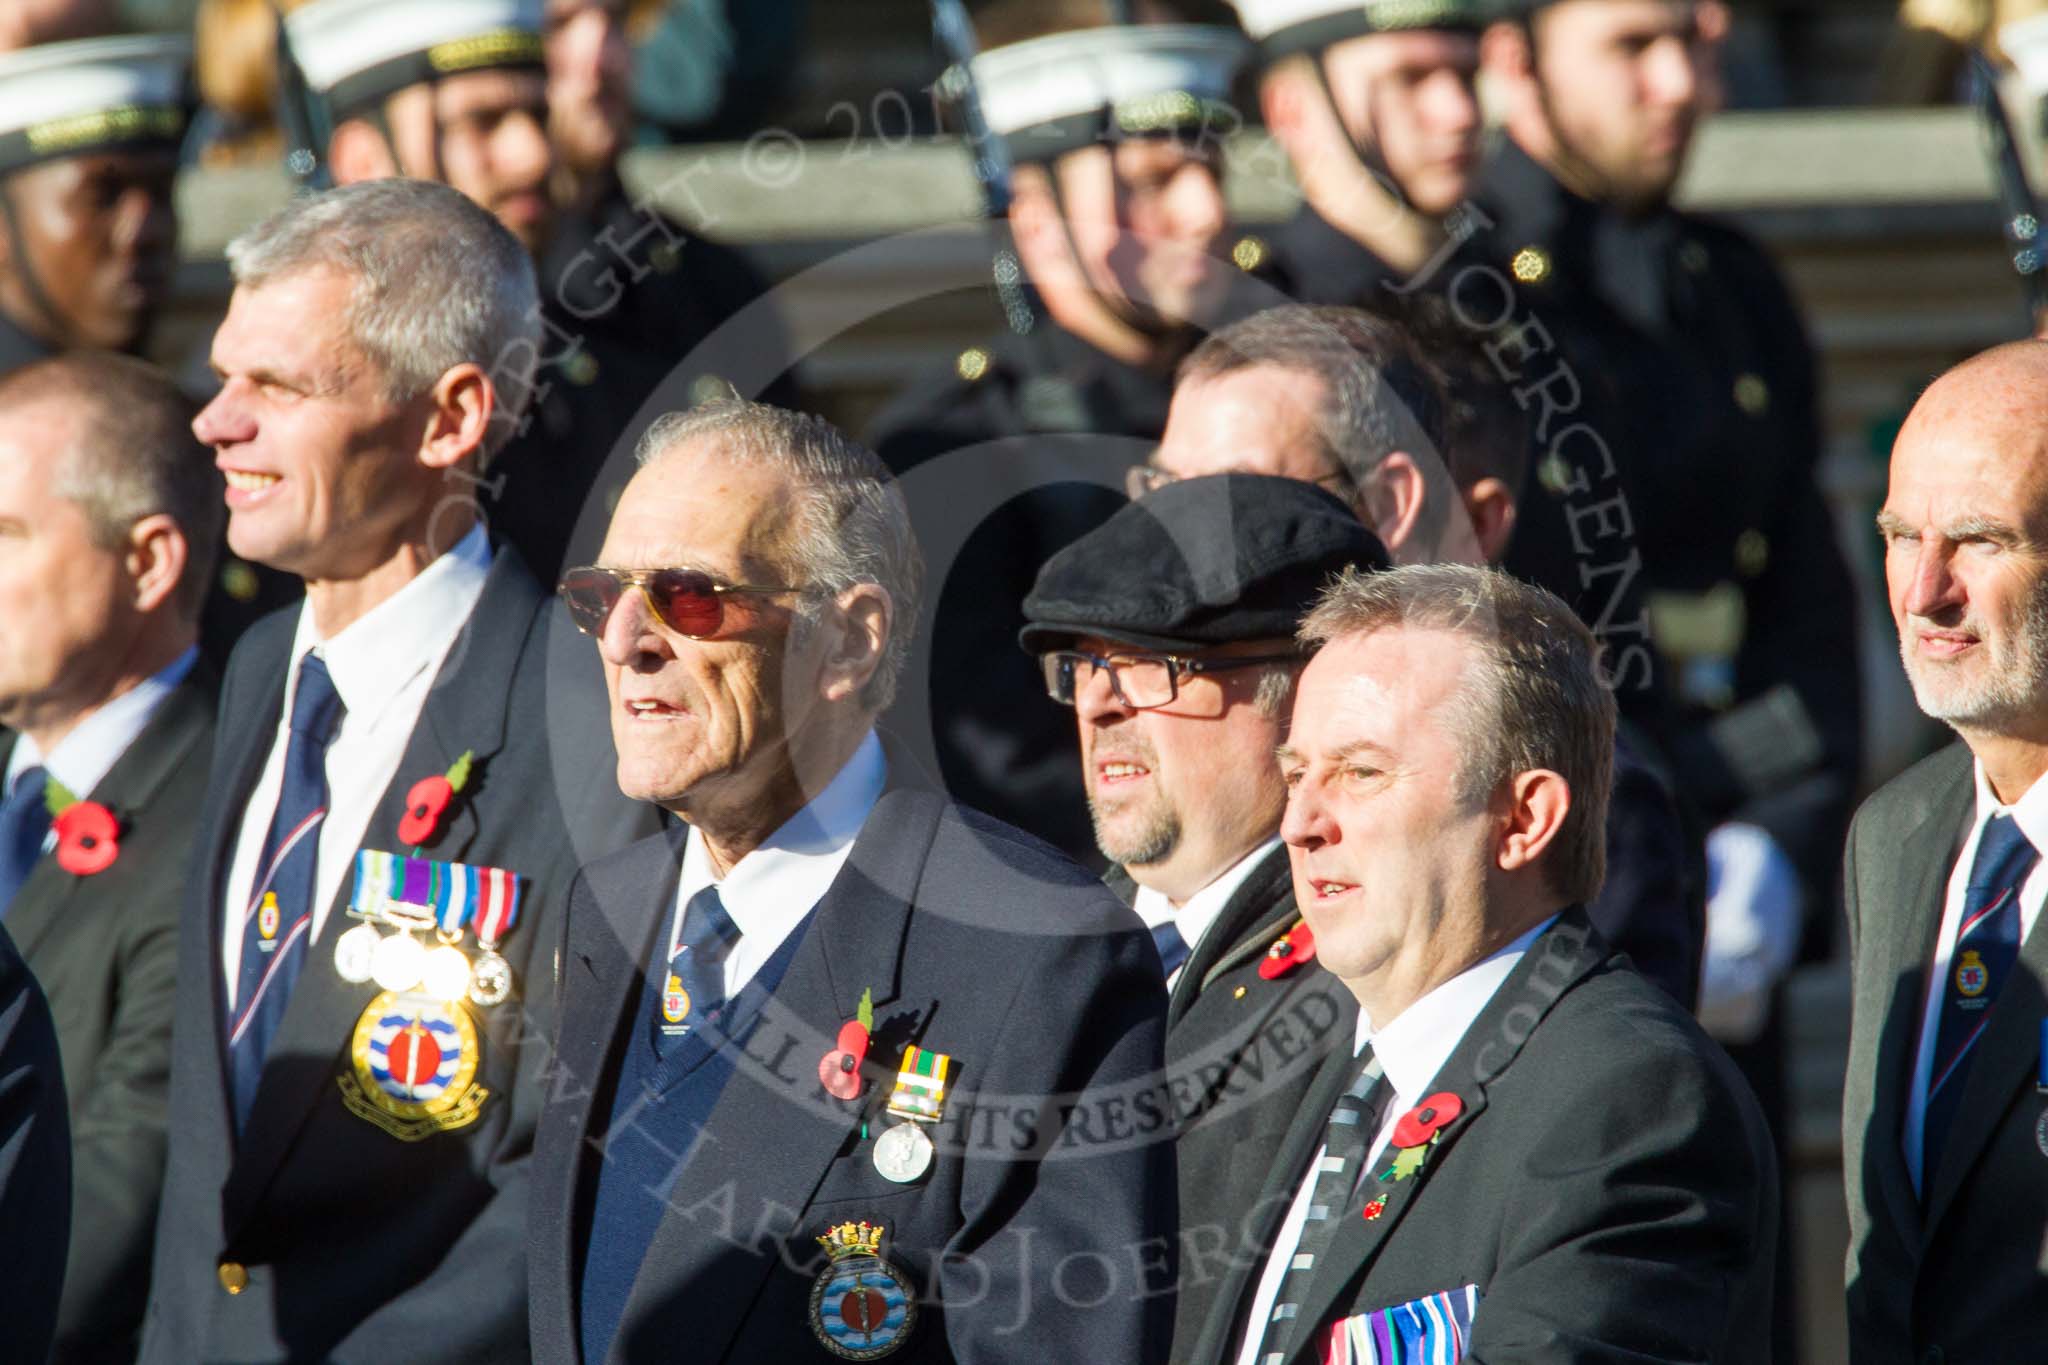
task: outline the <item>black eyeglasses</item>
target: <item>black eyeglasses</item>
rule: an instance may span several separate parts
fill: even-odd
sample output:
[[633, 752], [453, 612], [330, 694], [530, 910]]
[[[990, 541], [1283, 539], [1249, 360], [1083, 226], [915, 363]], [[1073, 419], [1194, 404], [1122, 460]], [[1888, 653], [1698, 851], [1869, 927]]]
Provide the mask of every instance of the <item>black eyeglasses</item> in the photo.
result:
[[716, 636], [725, 626], [726, 596], [733, 594], [761, 594], [800, 593], [805, 589], [783, 586], [721, 583], [703, 570], [668, 568], [635, 570], [585, 566], [566, 570], [556, 589], [578, 628], [588, 635], [601, 635], [609, 616], [628, 587], [639, 589], [658, 622], [674, 632], [693, 639]]
[[1100, 655], [1085, 651], [1061, 650], [1040, 656], [1048, 695], [1060, 703], [1072, 706], [1083, 681], [1082, 666], [1107, 672], [1115, 695], [1123, 704], [1134, 709], [1148, 709], [1167, 705], [1176, 699], [1181, 677], [1230, 671], [1247, 667], [1300, 662], [1299, 653], [1274, 653], [1198, 659], [1171, 655], [1143, 654]]

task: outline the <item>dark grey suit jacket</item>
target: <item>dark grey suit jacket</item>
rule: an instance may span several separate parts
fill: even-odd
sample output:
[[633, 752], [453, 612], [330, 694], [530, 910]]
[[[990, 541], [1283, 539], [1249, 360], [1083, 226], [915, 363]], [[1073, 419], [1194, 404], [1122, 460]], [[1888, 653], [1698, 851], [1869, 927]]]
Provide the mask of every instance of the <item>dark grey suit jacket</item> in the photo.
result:
[[[545, 1038], [569, 885], [581, 860], [649, 829], [649, 813], [618, 798], [596, 659], [511, 551], [499, 553], [476, 607], [437, 675], [396, 775], [372, 815], [363, 846], [403, 852], [396, 832], [409, 786], [473, 749], [476, 769], [425, 856], [512, 869], [525, 881], [520, 922], [503, 946], [517, 976], [516, 998], [476, 1014], [483, 1058], [476, 1078], [492, 1092], [472, 1126], [407, 1143], [348, 1112], [339, 1086], [356, 1022], [378, 988], [344, 983], [333, 968], [333, 943], [346, 928], [347, 876], [309, 953], [272, 1046], [241, 1143], [231, 1120], [222, 1023], [222, 891], [235, 836], [280, 718], [296, 611], [268, 617], [237, 646], [225, 683], [214, 769], [181, 936], [172, 1077], [171, 1140], [142, 1358], [157, 1365], [212, 1361], [508, 1362], [527, 1356], [523, 1240], [531, 1137], [540, 1106]], [[247, 1288], [230, 1295], [218, 1275], [223, 1261], [246, 1267]]]
[[2041, 1359], [2048, 1312], [2048, 1100], [2035, 1089], [2042, 1021], [2048, 1018], [2048, 930], [2037, 924], [2022, 946], [2018, 967], [1990, 1011], [1938, 1169], [1926, 1175], [1924, 1201], [1915, 1195], [1903, 1155], [1903, 1134], [1923, 1004], [1949, 876], [1975, 813], [1972, 755], [1958, 743], [1915, 766], [1867, 799], [1853, 823], [1845, 859], [1844, 886], [1854, 974], [1852, 1040], [1844, 1093], [1844, 1168], [1850, 1224], [1847, 1281], [1851, 1358], [1858, 1365], [1915, 1362], [1997, 1362]]
[[219, 679], [201, 659], [88, 796], [111, 809], [120, 822], [119, 854], [111, 866], [87, 878], [71, 874], [52, 855], [41, 859], [8, 908], [6, 924], [48, 997], [62, 1051], [73, 1141], [73, 1226], [54, 1360], [69, 1363], [134, 1360], [148, 1289], [151, 1248], [164, 1169], [178, 922], [199, 814], [207, 789]]
[[[1375, 1180], [1392, 1158], [1384, 1153], [1367, 1179], [1385, 1209], [1370, 1221], [1355, 1206], [1343, 1216], [1301, 1310], [1304, 1324], [1287, 1364], [1313, 1363], [1329, 1328], [1342, 1319], [1474, 1285], [1480, 1295], [1465, 1358], [1489, 1362], [1750, 1362], [1765, 1359], [1778, 1210], [1777, 1179], [1768, 1133], [1748, 1090], [1728, 1059], [1668, 997], [1615, 955], [1575, 907], [1536, 941], [1462, 1038], [1430, 1089], [1456, 1093], [1465, 1105], [1416, 1176], [1392, 1183]], [[1334, 1098], [1355, 1078], [1358, 1063], [1347, 1051], [1325, 1064], [1275, 1155], [1273, 1175], [1260, 1204], [1259, 1245], [1270, 1246], [1307, 1165], [1322, 1142]], [[1264, 1261], [1255, 1255], [1234, 1264], [1191, 1360], [1233, 1362]]]
[[[815, 1238], [832, 1224], [866, 1221], [886, 1227], [885, 1253], [917, 1286], [920, 1317], [893, 1362], [1155, 1362], [1164, 1358], [1172, 1310], [1173, 1168], [1167, 1116], [1157, 1091], [1165, 997], [1151, 940], [1095, 879], [1032, 838], [907, 783], [901, 755], [891, 754], [891, 784], [859, 833], [847, 863], [805, 923], [789, 969], [745, 1040], [742, 1057], [666, 1195], [666, 1209], [632, 1285], [609, 1359], [616, 1362], [811, 1362], [831, 1359], [811, 1334], [809, 1299], [825, 1258]], [[627, 1012], [674, 905], [684, 831], [678, 828], [586, 869], [572, 905], [555, 1085], [536, 1140], [531, 1252], [534, 1358], [552, 1364], [579, 1361], [578, 1291], [596, 1182], [618, 1044], [647, 1025]], [[912, 1041], [954, 1057], [957, 1078], [930, 1173], [914, 1184], [892, 1184], [873, 1167], [874, 1139], [895, 1122], [882, 1113], [903, 1047]], [[857, 1101], [834, 1100], [819, 1085], [816, 1067], [870, 988], [876, 1027]]]
[[[1335, 977], [1309, 961], [1270, 981], [1258, 973], [1269, 948], [1299, 922], [1287, 849], [1282, 845], [1255, 866], [1193, 949], [1170, 996], [1166, 1041], [1166, 1090], [1172, 1100], [1179, 1195], [1181, 1263], [1172, 1360], [1188, 1361], [1232, 1261], [1247, 1254], [1248, 1222], [1270, 1177], [1273, 1158], [1315, 1076], [1333, 1049], [1349, 1053], [1356, 1025], [1357, 1002]], [[1118, 867], [1105, 880], [1127, 903], [1135, 898], [1135, 883]]]
[[46, 1357], [55, 1327], [70, 1220], [70, 1151], [65, 1099], [56, 1037], [42, 993], [4, 930], [0, 928], [0, 1284], [6, 1287], [5, 1311], [0, 1311], [0, 1360], [36, 1363]]

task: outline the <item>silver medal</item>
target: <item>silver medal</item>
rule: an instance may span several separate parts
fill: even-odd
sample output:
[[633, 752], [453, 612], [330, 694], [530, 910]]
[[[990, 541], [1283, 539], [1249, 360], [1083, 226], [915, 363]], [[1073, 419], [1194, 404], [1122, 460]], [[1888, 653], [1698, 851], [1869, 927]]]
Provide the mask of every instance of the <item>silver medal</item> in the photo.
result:
[[374, 955], [383, 938], [370, 924], [357, 924], [343, 933], [337, 941], [335, 951], [335, 967], [340, 978], [352, 984], [360, 984], [372, 979]]
[[460, 949], [452, 945], [444, 944], [428, 951], [422, 965], [421, 987], [425, 994], [442, 1001], [457, 1001], [467, 994], [472, 973], [470, 961]]
[[376, 946], [372, 959], [372, 975], [376, 983], [384, 990], [400, 993], [411, 991], [419, 984], [425, 965], [427, 950], [412, 934], [400, 932], [384, 937]]
[[875, 1142], [873, 1160], [876, 1170], [886, 1179], [896, 1183], [908, 1184], [920, 1179], [931, 1167], [934, 1157], [934, 1145], [920, 1124], [906, 1121], [883, 1132]]
[[483, 1007], [490, 1007], [501, 1003], [510, 996], [512, 988], [512, 971], [507, 960], [491, 948], [485, 947], [479, 953], [472, 965], [468, 996], [472, 1002]]

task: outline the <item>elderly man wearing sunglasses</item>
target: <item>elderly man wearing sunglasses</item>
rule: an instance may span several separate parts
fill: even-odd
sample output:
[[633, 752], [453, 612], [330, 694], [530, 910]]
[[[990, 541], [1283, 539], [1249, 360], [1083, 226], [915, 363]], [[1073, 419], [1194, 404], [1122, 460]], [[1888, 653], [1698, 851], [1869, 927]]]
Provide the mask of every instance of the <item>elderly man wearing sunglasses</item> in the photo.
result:
[[1143, 928], [1098, 882], [1041, 843], [947, 800], [873, 724], [893, 698], [919, 608], [922, 567], [901, 499], [880, 461], [816, 417], [733, 400], [662, 418], [649, 429], [595, 565], [565, 573], [560, 592], [605, 663], [621, 789], [688, 822], [587, 868], [572, 898], [554, 1101], [540, 1123], [530, 1248], [535, 1359], [753, 1361], [847, 1359], [1135, 1361], [1163, 1359], [1171, 1311], [1172, 1161], [1157, 1105], [1147, 1128], [1139, 1105], [1157, 1081], [1165, 1000]]
[[570, 728], [594, 711], [598, 680], [586, 657], [550, 661], [552, 603], [513, 550], [493, 551], [470, 491], [519, 414], [518, 354], [532, 355], [535, 276], [520, 244], [489, 214], [444, 185], [385, 179], [298, 199], [228, 248], [237, 286], [211, 355], [222, 388], [193, 424], [225, 475], [229, 543], [238, 555], [304, 578], [305, 603], [257, 624], [239, 643], [224, 680], [220, 728], [180, 938], [169, 1154], [143, 1360], [524, 1360], [528, 1321], [520, 1248], [544, 1053], [566, 895], [580, 860], [618, 847], [655, 822], [604, 783], [582, 785], [606, 739]]

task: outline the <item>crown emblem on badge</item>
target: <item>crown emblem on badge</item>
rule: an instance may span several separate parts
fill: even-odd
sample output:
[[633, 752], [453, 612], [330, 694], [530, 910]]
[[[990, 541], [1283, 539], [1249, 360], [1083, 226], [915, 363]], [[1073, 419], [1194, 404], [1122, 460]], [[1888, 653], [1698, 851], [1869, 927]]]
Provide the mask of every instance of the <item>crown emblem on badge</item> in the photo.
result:
[[864, 1221], [857, 1224], [850, 1222], [834, 1226], [816, 1239], [824, 1246], [833, 1262], [854, 1256], [878, 1256], [885, 1228]]

